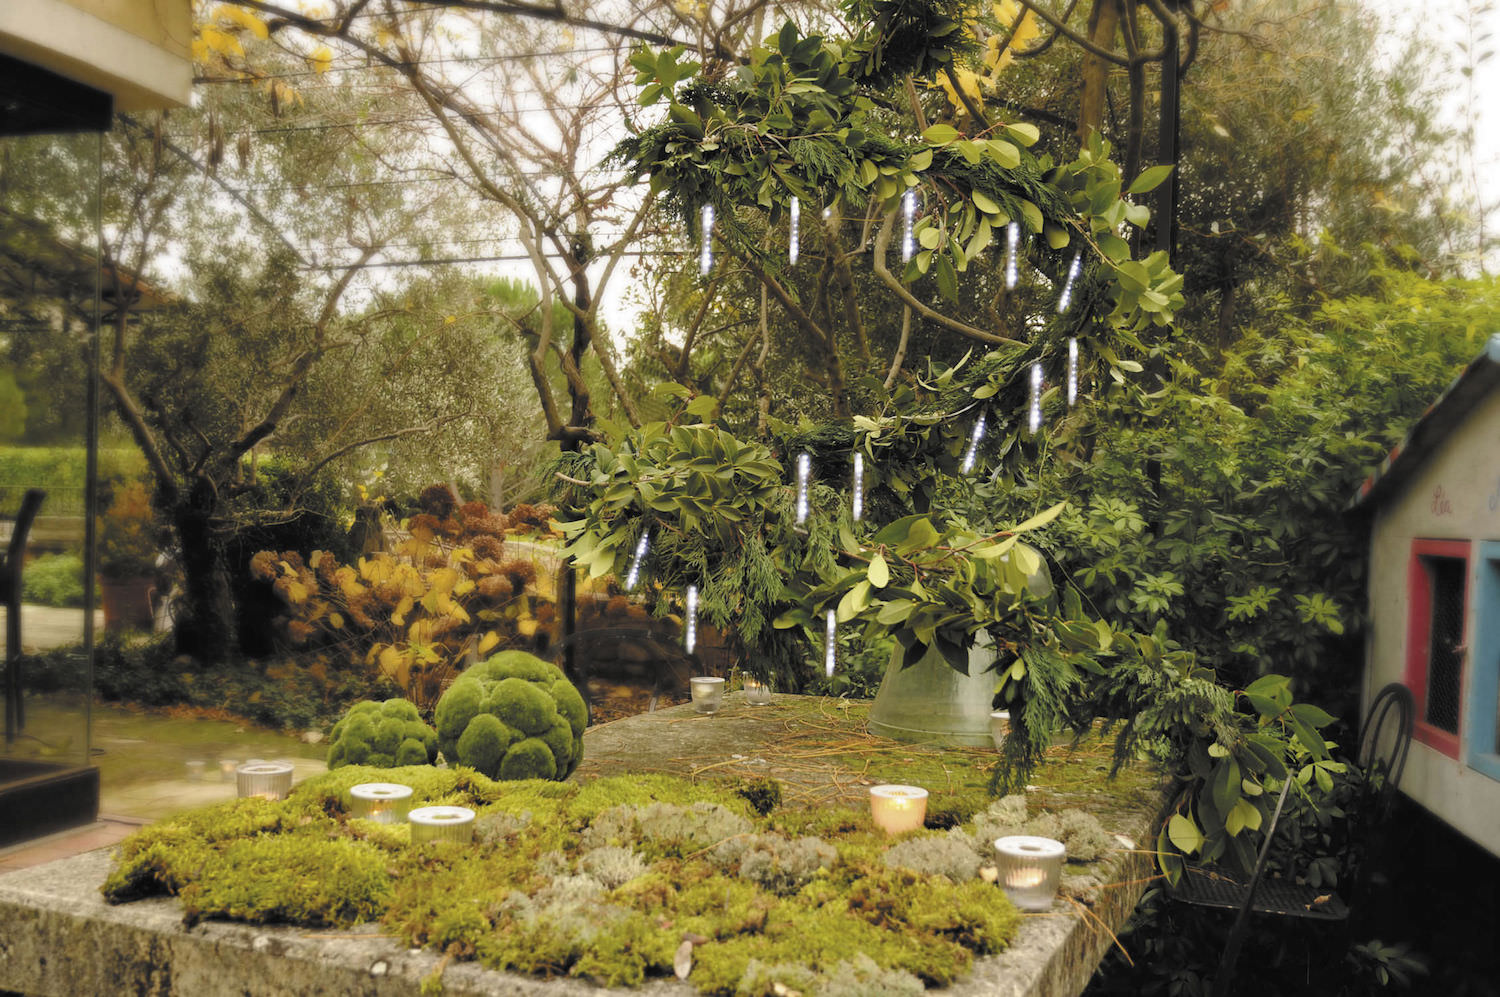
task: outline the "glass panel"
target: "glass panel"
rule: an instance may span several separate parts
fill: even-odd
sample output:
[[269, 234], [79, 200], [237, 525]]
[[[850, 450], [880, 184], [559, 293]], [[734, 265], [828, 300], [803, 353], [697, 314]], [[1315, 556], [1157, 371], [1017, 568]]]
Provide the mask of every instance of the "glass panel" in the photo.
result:
[[1454, 558], [1427, 558], [1427, 565], [1432, 587], [1432, 611], [1429, 637], [1428, 682], [1424, 720], [1432, 726], [1457, 734], [1460, 702], [1464, 613], [1467, 566], [1465, 560]]
[[[5, 689], [7, 729], [0, 765], [0, 835], [9, 843], [93, 820], [97, 807], [97, 777], [85, 768], [90, 762], [91, 662], [84, 650], [86, 449], [88, 348], [95, 321], [97, 239], [98, 135], [0, 137], [0, 540], [10, 545], [27, 491], [45, 493], [23, 547], [15, 552], [21, 560], [18, 635], [23, 654], [8, 662]], [[8, 555], [3, 592], [17, 578]], [[7, 616], [6, 600], [0, 599], [0, 616]], [[46, 791], [35, 790], [40, 775]]]

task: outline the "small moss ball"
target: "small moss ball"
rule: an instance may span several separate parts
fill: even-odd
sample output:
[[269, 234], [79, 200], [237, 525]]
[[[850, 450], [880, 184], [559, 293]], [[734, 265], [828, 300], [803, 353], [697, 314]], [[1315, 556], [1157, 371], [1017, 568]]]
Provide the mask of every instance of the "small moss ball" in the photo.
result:
[[327, 763], [330, 769], [356, 764], [383, 767], [435, 763], [438, 743], [437, 732], [422, 721], [415, 705], [404, 699], [391, 699], [384, 702], [367, 701], [355, 704], [333, 728]]
[[492, 779], [564, 779], [576, 768], [582, 756], [582, 734], [587, 722], [587, 710], [581, 695], [556, 666], [525, 652], [506, 651], [468, 669], [452, 684], [439, 701], [435, 713], [439, 748], [451, 763], [471, 767]]

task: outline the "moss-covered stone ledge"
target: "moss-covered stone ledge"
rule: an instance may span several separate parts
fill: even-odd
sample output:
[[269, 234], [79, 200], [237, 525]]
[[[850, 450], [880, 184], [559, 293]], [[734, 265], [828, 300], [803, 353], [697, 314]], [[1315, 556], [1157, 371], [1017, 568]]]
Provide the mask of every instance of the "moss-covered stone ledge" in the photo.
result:
[[[805, 981], [830, 993], [905, 993], [921, 979], [956, 994], [1077, 994], [1140, 893], [1151, 862], [1128, 843], [1145, 840], [1160, 799], [1147, 772], [1104, 781], [1108, 750], [1095, 743], [1056, 751], [1028, 795], [992, 806], [981, 796], [991, 752], [894, 744], [863, 734], [864, 706], [784, 696], [770, 707], [750, 708], [732, 695], [723, 713], [702, 718], [681, 707], [592, 729], [578, 777], [589, 789], [523, 783], [508, 787], [432, 770], [407, 770], [427, 795], [458, 794], [480, 808], [490, 842], [473, 853], [415, 851], [404, 843], [405, 828], [375, 828], [340, 813], [340, 787], [358, 772], [311, 781], [286, 805], [234, 804], [156, 827], [126, 843], [108, 884], [116, 899], [159, 892], [164, 883], [180, 895], [106, 907], [97, 891], [111, 864], [99, 853], [0, 878], [0, 988], [29, 993], [413, 993], [439, 979], [447, 993], [600, 993], [599, 983], [669, 974], [681, 935], [694, 965], [687, 984], [650, 978], [635, 993], [760, 992]], [[1094, 861], [1079, 867], [1051, 913], [1021, 917], [975, 873], [988, 837], [1018, 824], [1075, 842]], [[864, 807], [870, 783], [909, 781], [931, 789], [935, 815], [955, 828], [889, 840], [869, 829]], [[766, 776], [782, 785], [783, 804], [763, 818], [754, 813]], [[592, 978], [544, 980], [479, 968], [479, 963]], [[297, 921], [300, 928], [225, 922], [238, 921]], [[818, 973], [795, 966], [804, 948]]]

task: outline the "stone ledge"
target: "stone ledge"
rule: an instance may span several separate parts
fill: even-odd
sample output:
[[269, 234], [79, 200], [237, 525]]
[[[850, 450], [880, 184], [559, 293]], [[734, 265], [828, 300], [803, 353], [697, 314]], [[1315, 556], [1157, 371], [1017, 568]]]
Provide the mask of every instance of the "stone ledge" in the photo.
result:
[[[203, 997], [297, 997], [334, 994], [376, 997], [414, 997], [441, 960], [432, 952], [402, 948], [371, 925], [368, 938], [359, 927], [342, 932], [210, 922], [184, 929], [176, 901], [163, 898], [116, 906], [105, 904], [97, 889], [109, 870], [109, 850], [101, 850], [0, 876], [0, 989], [43, 997], [114, 993]], [[952, 987], [934, 993], [963, 997], [1057, 997], [1080, 994], [1111, 939], [1061, 900], [1050, 914], [1028, 916], [1013, 946], [1001, 955], [977, 959], [972, 974]], [[487, 970], [471, 963], [452, 963], [443, 973], [444, 993], [464, 997], [487, 995], [554, 997], [612, 994], [688, 997], [697, 991], [678, 981], [655, 981], [640, 989], [606, 989], [573, 979], [544, 980]], [[1092, 912], [1116, 931], [1143, 890], [1140, 884], [1103, 890]], [[1149, 876], [1150, 857], [1137, 853], [1126, 856], [1109, 878], [1128, 882]]]
[[[406, 949], [372, 925], [339, 931], [208, 922], [184, 929], [177, 901], [163, 897], [111, 907], [98, 892], [109, 870], [109, 851], [101, 850], [0, 876], [0, 989], [45, 997], [119, 993], [197, 997], [310, 997], [327, 994], [414, 997], [442, 959], [430, 951]], [[771, 775], [811, 806], [854, 804], [868, 792], [857, 773], [826, 753], [795, 763], [804, 730], [824, 726], [836, 743], [861, 734], [863, 714], [803, 697], [778, 697], [778, 707], [743, 707], [735, 693], [717, 717], [697, 717], [685, 706], [603, 725], [587, 732], [585, 764], [575, 778], [635, 771], [659, 771], [694, 777]], [[1077, 997], [1145, 889], [1154, 867], [1148, 851], [1120, 849], [1088, 870], [1108, 886], [1096, 890], [1087, 909], [1059, 899], [1050, 913], [1026, 916], [1017, 939], [1003, 954], [976, 959], [971, 975], [939, 993], [959, 997]], [[1099, 758], [1076, 757], [1061, 748], [1037, 778], [1036, 797], [1050, 807], [1079, 806], [1096, 813], [1111, 832], [1147, 843], [1162, 794], [1098, 784]], [[540, 980], [455, 962], [442, 975], [445, 994], [568, 997], [608, 994], [689, 997], [697, 990], [676, 980], [656, 980], [639, 989], [605, 989], [577, 979]], [[890, 764], [905, 766], [932, 749], [871, 739]], [[965, 767], [975, 765], [974, 749], [961, 749]]]

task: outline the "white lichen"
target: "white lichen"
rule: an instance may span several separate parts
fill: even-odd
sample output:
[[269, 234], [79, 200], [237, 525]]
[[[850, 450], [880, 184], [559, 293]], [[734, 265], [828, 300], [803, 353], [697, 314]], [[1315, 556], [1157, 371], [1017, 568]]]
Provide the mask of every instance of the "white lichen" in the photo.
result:
[[837, 858], [837, 849], [817, 837], [787, 838], [777, 833], [736, 838], [721, 845], [728, 854], [739, 851], [738, 872], [740, 876], [774, 892], [785, 894], [793, 892], [811, 880], [819, 871], [829, 868]]
[[585, 852], [579, 859], [579, 870], [597, 881], [607, 890], [615, 889], [648, 871], [648, 866], [642, 858], [629, 848], [613, 846], [604, 846]]
[[887, 866], [906, 869], [927, 875], [941, 875], [956, 883], [968, 881], [977, 875], [980, 864], [980, 854], [974, 838], [958, 827], [942, 835], [918, 837], [905, 840], [889, 848], [882, 857]]

